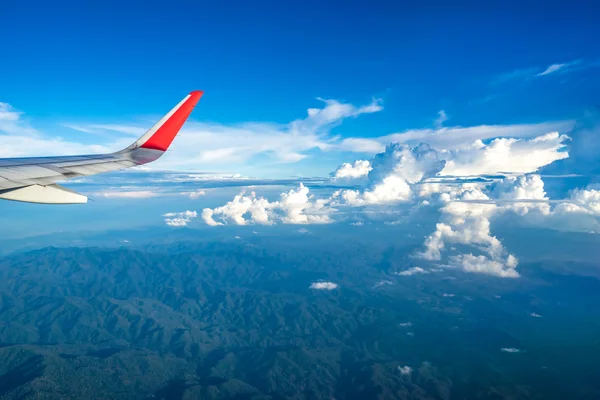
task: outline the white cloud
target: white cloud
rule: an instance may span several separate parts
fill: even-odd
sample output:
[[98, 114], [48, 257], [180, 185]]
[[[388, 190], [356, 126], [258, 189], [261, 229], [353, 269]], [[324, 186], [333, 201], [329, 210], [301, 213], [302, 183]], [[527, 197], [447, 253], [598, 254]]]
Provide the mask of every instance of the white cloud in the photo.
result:
[[443, 125], [449, 118], [445, 111], [443, 110], [441, 110], [438, 112], [438, 116], [434, 122], [434, 126], [439, 129], [439, 127], [440, 129]]
[[407, 375], [411, 374], [411, 373], [413, 369], [409, 366], [399, 366], [397, 367], [399, 371], [402, 375]]
[[412, 323], [410, 322], [403, 322], [405, 323], [400, 323], [399, 326], [402, 327], [411, 327], [412, 325]]
[[186, 192], [180, 193], [183, 195], [187, 196], [191, 199], [194, 200], [199, 198], [205, 195], [206, 194], [205, 190], [195, 190], [197, 191]]
[[[234, 125], [188, 121], [169, 152], [156, 163], [153, 168], [190, 170], [221, 165], [230, 166], [235, 163], [241, 164], [258, 155], [263, 155], [278, 162], [291, 163], [304, 159], [307, 151], [314, 149], [325, 151], [335, 149], [338, 139], [330, 136], [330, 130], [346, 119], [358, 117], [359, 115], [380, 112], [383, 108], [380, 100], [376, 99], [364, 106], [358, 106], [333, 100], [318, 99], [324, 103], [323, 108], [309, 108], [305, 118], [295, 120], [287, 124], [265, 123], [246, 123]], [[15, 110], [7, 103], [0, 103], [0, 133], [4, 134], [0, 157], [83, 154], [103, 153], [118, 150], [130, 144], [133, 136], [139, 136], [151, 126], [151, 122], [146, 126], [119, 124], [79, 124], [65, 123], [63, 126], [85, 133], [111, 137], [106, 132], [115, 132], [129, 136], [110, 141], [100, 145], [87, 145], [56, 138], [44, 137], [23, 120], [23, 114]]]
[[171, 154], [166, 154], [161, 161], [162, 165], [169, 168], [179, 168], [184, 165], [190, 168], [213, 167], [217, 165], [225, 165], [229, 167], [242, 164], [258, 155], [264, 155], [282, 163], [291, 163], [299, 161], [307, 157], [306, 152], [313, 149], [325, 151], [336, 149], [335, 139], [329, 136], [330, 130], [346, 119], [383, 110], [380, 100], [374, 99], [370, 104], [358, 107], [351, 104], [330, 100], [319, 99], [325, 103], [324, 108], [310, 108], [307, 112], [307, 117], [282, 125], [270, 123], [248, 123], [232, 126], [216, 124], [189, 122], [185, 126], [181, 136], [174, 142]]
[[427, 177], [437, 174], [444, 167], [444, 162], [438, 159], [437, 152], [424, 143], [413, 148], [405, 144], [393, 143], [385, 147], [385, 151], [376, 155], [371, 163], [372, 169], [369, 173], [370, 186], [363, 191], [355, 190], [342, 190], [335, 193], [334, 198], [342, 203], [353, 205], [367, 205], [386, 204], [411, 200], [412, 193], [410, 185], [418, 182]]
[[564, 68], [567, 64], [563, 64], [553, 64], [549, 66], [542, 72], [536, 75], [538, 76], [542, 76], [550, 74], [560, 70], [560, 69]]
[[373, 139], [369, 138], [356, 138], [350, 137], [343, 140], [337, 144], [338, 149], [342, 151], [346, 151], [358, 153], [371, 154], [375, 154], [381, 152], [385, 150], [385, 145], [390, 142], [389, 140], [378, 138]]
[[450, 151], [442, 156], [447, 159], [446, 165], [440, 174], [456, 176], [493, 175], [504, 173], [514, 173], [521, 174], [535, 172], [540, 168], [553, 162], [568, 157], [565, 145], [565, 141], [569, 139], [567, 135], [560, 135], [557, 131], [530, 139], [514, 139], [502, 138], [494, 139], [488, 146], [479, 139], [469, 146]]
[[455, 256], [451, 256], [449, 264], [460, 268], [467, 272], [482, 273], [492, 275], [503, 278], [516, 278], [520, 276], [515, 269], [518, 264], [516, 257], [512, 254], [508, 254], [505, 259], [500, 256], [492, 255], [491, 256], [481, 255], [476, 256], [472, 254], [460, 254]]
[[177, 227], [187, 226], [189, 222], [193, 219], [197, 218], [198, 215], [196, 211], [191, 211], [187, 210], [187, 211], [175, 213], [175, 212], [164, 214], [163, 217], [165, 217], [165, 223], [170, 226]]
[[22, 117], [23, 113], [14, 109], [10, 104], [6, 103], [0, 102], [0, 133], [11, 135], [36, 135], [37, 131], [30, 126], [26, 121], [23, 121]]
[[[448, 264], [468, 272], [484, 273], [501, 277], [519, 277], [515, 269], [518, 264], [516, 257], [508, 253], [500, 241], [490, 233], [490, 218], [497, 210], [497, 206], [493, 204], [468, 203], [452, 201], [441, 208], [440, 222], [437, 223], [435, 232], [428, 236], [425, 241], [425, 251], [417, 255], [428, 260], [441, 260], [442, 253], [447, 243], [473, 246], [484, 254], [478, 255], [470, 254], [460, 254], [449, 257]], [[479, 189], [474, 189], [465, 192], [459, 196], [461, 200], [489, 200], [488, 196]]]
[[563, 63], [557, 63], [549, 65], [545, 70], [537, 74], [538, 77], [543, 76], [549, 75], [560, 71], [565, 71], [570, 68], [576, 65], [581, 63], [581, 60], [576, 60], [571, 62]]
[[406, 270], [395, 273], [396, 275], [405, 276], [410, 276], [418, 274], [427, 274], [430, 272], [420, 267], [416, 266]]
[[[600, 227], [598, 220], [600, 213], [600, 192], [592, 188], [573, 190], [567, 199], [551, 202], [545, 191], [543, 179], [538, 174], [524, 176], [510, 176], [483, 187], [471, 187], [467, 190], [448, 189], [440, 197], [446, 204], [440, 209], [441, 215], [435, 231], [425, 239], [425, 250], [418, 255], [427, 260], [442, 260], [442, 254], [448, 243], [470, 246], [480, 254], [471, 253], [448, 256], [448, 264], [468, 272], [486, 273], [500, 277], [519, 277], [516, 269], [518, 261], [515, 255], [509, 253], [498, 239], [490, 233], [491, 220], [499, 218], [508, 213], [514, 213], [522, 217], [521, 222], [564, 230], [590, 231]], [[442, 185], [440, 191], [446, 190]], [[430, 191], [425, 192], [430, 196]]]
[[364, 138], [352, 138], [344, 139], [340, 145], [341, 149], [361, 153], [372, 154], [383, 151], [385, 145], [392, 142], [405, 143], [414, 146], [424, 142], [441, 151], [456, 149], [470, 146], [478, 140], [483, 140], [501, 138], [512, 138], [527, 139], [545, 135], [551, 132], [558, 132], [562, 133], [570, 131], [576, 123], [571, 120], [564, 120], [530, 124], [494, 125], [488, 125], [443, 127], [435, 129], [413, 129], [368, 139]]
[[542, 316], [536, 313], [531, 313], [530, 316], [537, 318], [541, 318]]
[[515, 348], [501, 348], [501, 351], [509, 353], [519, 353], [520, 351], [519, 349]]
[[329, 199], [313, 201], [313, 197], [309, 195], [309, 188], [301, 183], [298, 188], [281, 193], [279, 200], [272, 202], [262, 197], [257, 197], [255, 191], [247, 195], [243, 192], [235, 196], [233, 200], [220, 207], [212, 209], [206, 207], [202, 213], [203, 220], [209, 225], [214, 226], [232, 223], [239, 225], [256, 224], [262, 224], [267, 225], [279, 222], [290, 224], [308, 224], [331, 223], [329, 214], [335, 210], [329, 207]]
[[[531, 175], [527, 176], [517, 176], [507, 177], [495, 183], [491, 187], [491, 196], [496, 200], [503, 201], [507, 201], [503, 206], [504, 209], [509, 209], [520, 215], [524, 215], [535, 209], [545, 215], [550, 214], [550, 204], [543, 202], [549, 200], [544, 189], [544, 183], [542, 179], [539, 175]], [[540, 202], [511, 202], [515, 200], [532, 200]]]
[[328, 282], [314, 282], [310, 285], [309, 289], [321, 290], [333, 290], [339, 287], [336, 283]]
[[364, 160], [356, 160], [353, 164], [347, 163], [342, 164], [334, 173], [332, 177], [336, 180], [343, 179], [352, 179], [361, 178], [367, 176], [372, 169], [370, 161]]
[[155, 197], [159, 195], [159, 193], [155, 191], [145, 190], [140, 190], [136, 191], [109, 191], [99, 192], [95, 194], [101, 196], [108, 198], [129, 198], [133, 199], [148, 198]]
[[388, 285], [394, 285], [394, 282], [392, 281], [387, 280], [383, 280], [378, 282], [372, 287], [374, 289], [380, 287]]
[[600, 216], [600, 190], [590, 188], [586, 189], [578, 188], [572, 191], [567, 203], [559, 204], [559, 212], [569, 213], [572, 212], [576, 212], [585, 213], [594, 216]]

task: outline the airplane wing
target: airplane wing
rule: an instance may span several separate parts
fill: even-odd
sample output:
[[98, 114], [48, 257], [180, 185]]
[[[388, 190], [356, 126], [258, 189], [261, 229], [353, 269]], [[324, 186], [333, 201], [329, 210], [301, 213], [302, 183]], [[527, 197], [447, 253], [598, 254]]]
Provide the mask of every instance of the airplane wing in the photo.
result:
[[71, 156], [17, 158], [0, 159], [0, 199], [37, 203], [54, 204], [63, 204], [86, 203], [87, 197], [60, 186], [56, 182], [74, 178], [123, 169], [152, 162], [161, 157], [168, 148], [194, 108], [202, 95], [203, 91], [193, 91], [188, 95], [156, 124], [134, 143], [120, 151], [108, 154]]

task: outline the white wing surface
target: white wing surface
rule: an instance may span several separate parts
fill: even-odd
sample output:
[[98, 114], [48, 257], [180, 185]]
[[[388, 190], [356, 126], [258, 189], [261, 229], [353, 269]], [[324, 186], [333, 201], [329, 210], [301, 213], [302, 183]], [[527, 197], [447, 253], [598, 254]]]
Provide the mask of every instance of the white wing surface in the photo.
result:
[[194, 91], [189, 94], [155, 125], [134, 143], [128, 147], [115, 153], [94, 155], [18, 158], [0, 159], [0, 199], [37, 203], [59, 204], [87, 203], [87, 197], [60, 186], [56, 182], [74, 178], [123, 169], [152, 162], [161, 157], [167, 149], [193, 110], [203, 93], [202, 91]]

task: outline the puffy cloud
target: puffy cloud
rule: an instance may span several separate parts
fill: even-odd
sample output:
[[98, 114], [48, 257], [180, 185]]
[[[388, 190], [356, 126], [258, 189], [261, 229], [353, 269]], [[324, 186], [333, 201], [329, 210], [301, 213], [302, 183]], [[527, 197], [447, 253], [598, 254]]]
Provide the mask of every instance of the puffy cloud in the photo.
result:
[[570, 155], [566, 151], [565, 141], [569, 140], [568, 136], [554, 132], [530, 139], [497, 138], [487, 145], [480, 140], [475, 141], [472, 145], [448, 152], [446, 165], [439, 175], [466, 176], [508, 174], [522, 174], [534, 172], [540, 168], [557, 160], [566, 158]]
[[416, 266], [406, 270], [395, 273], [396, 275], [403, 276], [410, 276], [418, 274], [427, 274], [430, 272], [420, 267]]
[[560, 204], [559, 207], [559, 211], [568, 213], [571, 212], [580, 212], [589, 214], [595, 216], [600, 216], [600, 190], [594, 189], [582, 189], [578, 188], [573, 190], [569, 198], [569, 202]]
[[314, 282], [310, 285], [309, 289], [322, 290], [333, 290], [339, 287], [336, 283], [323, 281], [318, 281], [320, 282]]
[[[490, 218], [498, 209], [496, 204], [474, 203], [460, 201], [454, 201], [446, 204], [441, 210], [440, 222], [436, 224], [436, 230], [426, 238], [424, 251], [417, 255], [428, 260], [441, 260], [442, 253], [447, 243], [467, 245], [475, 247], [484, 254], [479, 255], [467, 254], [460, 254], [449, 257], [448, 264], [468, 272], [484, 273], [501, 277], [519, 277], [516, 269], [518, 262], [515, 256], [508, 253], [502, 244], [496, 237], [491, 235], [490, 228]], [[460, 197], [460, 200], [471, 201], [489, 200], [488, 196], [479, 189], [465, 191]]]
[[187, 196], [191, 199], [194, 200], [199, 198], [205, 195], [207, 193], [203, 190], [195, 190], [197, 191], [188, 192], [184, 192], [181, 194]]
[[370, 161], [364, 160], [356, 160], [353, 164], [347, 163], [342, 164], [333, 174], [333, 178], [336, 180], [343, 179], [352, 179], [361, 178], [367, 176], [372, 169]]
[[411, 373], [413, 369], [409, 366], [399, 366], [397, 367], [399, 371], [402, 375], [407, 375], [411, 374]]
[[445, 162], [438, 158], [438, 153], [426, 144], [421, 144], [413, 148], [406, 144], [392, 143], [387, 146], [384, 152], [376, 155], [373, 159], [368, 177], [370, 182], [369, 187], [363, 191], [355, 190], [342, 190], [334, 194], [335, 198], [340, 198], [342, 202], [352, 205], [367, 205], [386, 204], [410, 200], [412, 195], [411, 185], [436, 174], [443, 168]]
[[502, 353], [503, 352], [512, 353], [519, 353], [520, 351], [520, 349], [514, 348], [501, 348]]
[[[441, 197], [447, 201], [441, 209], [441, 215], [435, 231], [425, 239], [425, 250], [418, 256], [430, 260], [441, 260], [447, 243], [471, 246], [483, 254], [475, 255], [471, 253], [449, 256], [448, 264], [468, 272], [485, 273], [501, 277], [519, 277], [516, 269], [518, 262], [517, 258], [506, 250], [500, 241], [490, 233], [491, 220], [511, 212], [528, 219], [520, 220], [543, 226], [572, 230], [591, 230], [599, 225], [597, 219], [591, 217], [600, 217], [600, 191], [591, 188], [573, 190], [569, 198], [555, 202], [554, 208], [544, 189], [544, 183], [540, 175], [527, 175], [523, 176], [510, 176], [490, 184], [486, 187], [471, 186], [467, 191], [465, 187], [448, 189]], [[440, 191], [446, 189], [440, 185]]]
[[518, 264], [516, 257], [510, 253], [505, 258], [499, 255], [492, 255], [488, 256], [482, 255], [476, 255], [470, 254], [461, 254], [450, 257], [449, 265], [458, 267], [467, 272], [482, 273], [504, 278], [515, 278], [519, 277], [519, 273], [515, 269]]
[[[546, 215], [550, 213], [550, 205], [544, 201], [549, 200], [544, 189], [544, 183], [540, 175], [516, 176], [507, 177], [493, 184], [491, 188], [491, 196], [498, 201], [507, 201], [503, 206], [504, 209], [511, 209], [520, 215], [524, 215], [535, 209]], [[540, 202], [522, 202], [525, 200], [532, 200]], [[518, 202], [514, 200], [522, 200]]]
[[197, 218], [198, 215], [196, 211], [191, 211], [187, 210], [187, 211], [175, 213], [168, 213], [163, 215], [165, 218], [165, 223], [170, 226], [177, 227], [187, 226], [189, 222], [193, 219]]
[[214, 226], [232, 223], [239, 225], [255, 224], [271, 224], [278, 222], [293, 224], [304, 224], [327, 223], [332, 222], [329, 215], [333, 210], [329, 205], [329, 199], [322, 199], [314, 200], [309, 194], [309, 188], [300, 183], [298, 189], [292, 189], [281, 194], [279, 201], [272, 202], [262, 197], [257, 197], [255, 191], [247, 195], [243, 192], [235, 196], [233, 200], [220, 207], [212, 209], [206, 207], [202, 213], [203, 220], [209, 225]]
[[546, 218], [530, 221], [533, 223], [554, 229], [566, 231], [574, 231], [596, 233], [600, 232], [600, 191], [592, 186], [587, 188], [579, 188], [572, 190], [570, 194], [566, 199], [559, 201]]
[[[232, 222], [238, 225], [245, 225], [249, 223], [270, 224], [269, 215], [270, 210], [276, 206], [276, 203], [270, 203], [267, 199], [261, 198], [257, 198], [254, 192], [247, 196], [243, 191], [234, 197], [234, 199], [230, 201], [223, 206], [214, 209], [206, 208], [202, 211], [202, 218], [208, 225], [213, 226], [222, 225], [229, 222]], [[219, 217], [223, 222], [215, 220], [215, 217]], [[245, 216], [249, 217], [248, 221]]]

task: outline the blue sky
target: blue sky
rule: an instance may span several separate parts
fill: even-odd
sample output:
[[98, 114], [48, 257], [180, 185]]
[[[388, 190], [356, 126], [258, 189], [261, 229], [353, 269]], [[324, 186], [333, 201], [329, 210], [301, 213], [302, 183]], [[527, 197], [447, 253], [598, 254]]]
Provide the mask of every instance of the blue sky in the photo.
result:
[[[600, 34], [595, 17], [598, 6], [590, 2], [549, 3], [523, 2], [459, 2], [450, 7], [445, 1], [405, 2], [309, 2], [189, 2], [176, 1], [167, 6], [161, 2], [59, 2], [50, 7], [44, 2], [28, 1], [5, 4], [0, 32], [3, 38], [0, 90], [1, 100], [26, 113], [34, 124], [67, 138], [77, 133], [47, 125], [64, 120], [125, 121], [137, 115], [160, 115], [189, 90], [200, 89], [207, 91], [195, 119], [225, 123], [263, 121], [285, 123], [301, 116], [319, 97], [343, 100], [356, 104], [368, 102], [372, 96], [383, 98], [386, 111], [344, 126], [343, 135], [381, 135], [406, 129], [430, 126], [439, 110], [444, 109], [456, 125], [500, 124], [576, 118], [597, 102], [599, 52], [593, 42]], [[552, 64], [571, 63], [580, 62], [548, 76], [533, 77]]]
[[354, 230], [366, 225], [415, 226], [429, 232], [413, 255], [420, 260], [507, 278], [518, 277], [518, 255], [495, 236], [495, 227], [520, 226], [590, 234], [600, 233], [600, 187], [598, 178], [600, 65], [598, 10], [595, 2], [455, 2], [437, 1], [378, 2], [180, 2], [60, 2], [53, 4], [31, 1], [3, 5], [0, 27], [2, 60], [0, 67], [0, 157], [88, 153], [114, 151], [131, 143], [191, 90], [204, 89], [205, 95], [168, 153], [146, 171], [100, 175], [65, 184], [95, 200], [86, 206], [54, 207], [2, 202], [0, 238], [27, 237], [42, 233], [141, 228], [178, 229], [188, 227], [219, 230], [226, 226], [309, 225], [339, 223]]

